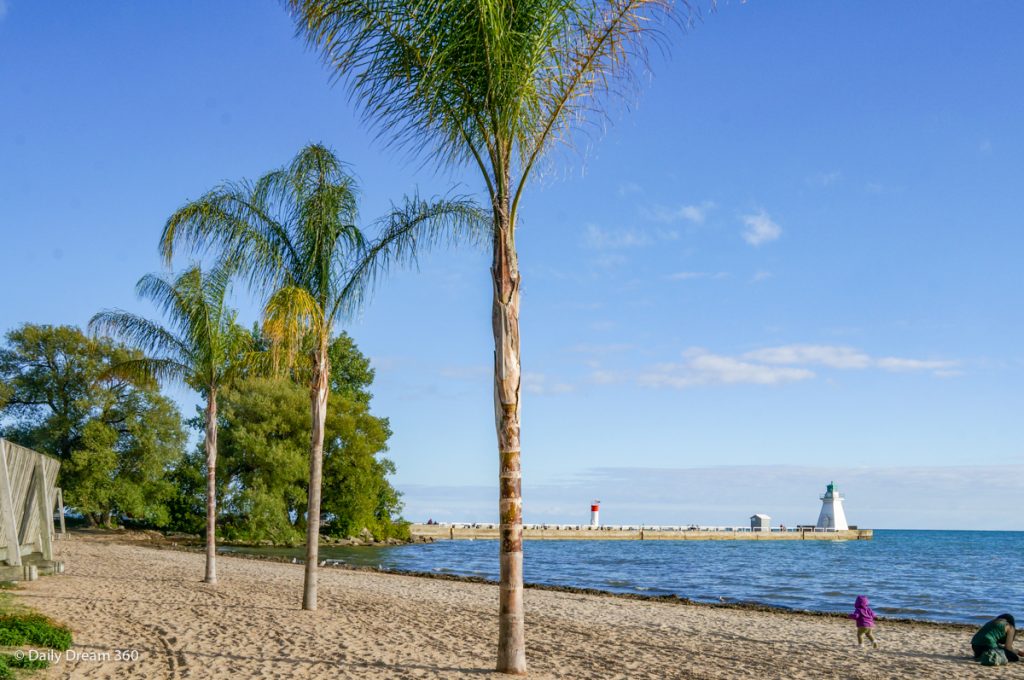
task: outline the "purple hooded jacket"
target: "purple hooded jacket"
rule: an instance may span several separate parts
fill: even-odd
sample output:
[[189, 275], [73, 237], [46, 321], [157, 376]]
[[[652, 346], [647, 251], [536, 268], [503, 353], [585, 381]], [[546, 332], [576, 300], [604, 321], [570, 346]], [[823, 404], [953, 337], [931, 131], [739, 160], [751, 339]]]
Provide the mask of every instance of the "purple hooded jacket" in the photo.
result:
[[875, 612], [870, 608], [868, 598], [862, 595], [856, 598], [854, 612], [847, 617], [855, 620], [857, 627], [862, 628], [869, 628], [874, 627], [875, 616]]

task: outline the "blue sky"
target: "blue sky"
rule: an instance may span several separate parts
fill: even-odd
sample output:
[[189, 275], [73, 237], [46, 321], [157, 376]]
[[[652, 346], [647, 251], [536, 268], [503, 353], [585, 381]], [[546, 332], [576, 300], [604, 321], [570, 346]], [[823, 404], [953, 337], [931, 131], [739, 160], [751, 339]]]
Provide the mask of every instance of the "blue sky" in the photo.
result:
[[[669, 32], [669, 55], [652, 54], [652, 74], [636, 97], [611, 109], [610, 124], [588, 129], [573, 149], [556, 151], [527, 193], [521, 219], [524, 492], [526, 521], [584, 521], [591, 497], [606, 499], [605, 516], [626, 522], [739, 524], [758, 511], [790, 524], [814, 520], [823, 486], [834, 476], [847, 493], [850, 521], [882, 527], [1022, 528], [1020, 518], [992, 518], [993, 489], [1018, 499], [1024, 490], [1021, 214], [1024, 44], [1018, 38], [1024, 7], [1008, 1], [982, 4], [790, 2], [723, 3], [687, 32]], [[0, 0], [0, 231], [2, 247], [0, 330], [26, 322], [83, 324], [102, 307], [152, 313], [132, 292], [139, 275], [160, 269], [155, 240], [164, 220], [180, 204], [225, 179], [253, 177], [284, 163], [307, 141], [324, 141], [352, 166], [363, 187], [362, 213], [367, 224], [405, 193], [480, 192], [476, 176], [460, 170], [438, 171], [377, 139], [294, 34], [285, 12], [275, 2], [85, 3]], [[496, 463], [491, 402], [488, 253], [466, 249], [426, 256], [418, 271], [395, 274], [347, 329], [378, 367], [374, 406], [395, 430], [390, 452], [411, 518], [491, 520], [496, 510]], [[727, 503], [695, 503], [700, 488], [747, 489]], [[237, 301], [245, 319], [255, 319], [258, 306], [240, 289]]]

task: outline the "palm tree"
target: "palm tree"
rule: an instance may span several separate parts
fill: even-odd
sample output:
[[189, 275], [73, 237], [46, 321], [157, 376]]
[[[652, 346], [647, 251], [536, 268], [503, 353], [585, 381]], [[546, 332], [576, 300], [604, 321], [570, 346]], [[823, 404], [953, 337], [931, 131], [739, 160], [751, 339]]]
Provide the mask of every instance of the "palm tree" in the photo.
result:
[[[370, 120], [395, 143], [435, 157], [443, 165], [477, 167], [486, 187], [492, 215], [492, 253], [495, 416], [500, 467], [500, 619], [497, 670], [510, 673], [526, 673], [522, 570], [522, 515], [520, 449], [520, 367], [519, 296], [521, 281], [515, 243], [515, 227], [524, 190], [531, 173], [546, 152], [559, 140], [569, 141], [576, 124], [599, 113], [603, 95], [623, 93], [635, 80], [634, 66], [646, 58], [646, 35], [661, 17], [672, 18], [673, 0], [294, 0], [289, 1], [300, 34], [315, 47]], [[379, 246], [385, 252], [389, 242], [408, 248], [416, 234], [398, 229], [389, 233]]]
[[218, 390], [230, 384], [242, 372], [249, 349], [249, 335], [236, 322], [236, 312], [226, 304], [230, 275], [228, 268], [219, 267], [204, 275], [198, 266], [193, 266], [175, 279], [150, 274], [141, 278], [136, 287], [139, 296], [153, 301], [169, 322], [169, 326], [120, 310], [105, 310], [95, 315], [88, 324], [91, 330], [98, 333], [115, 336], [142, 351], [144, 357], [119, 364], [112, 371], [122, 374], [183, 383], [205, 395], [205, 443], [207, 471], [206, 583], [216, 584], [216, 516], [217, 408]]
[[[330, 150], [316, 143], [303, 148], [288, 166], [268, 173], [253, 184], [245, 182], [224, 184], [182, 207], [168, 219], [161, 237], [161, 249], [169, 262], [179, 244], [199, 254], [213, 248], [225, 266], [238, 266], [252, 288], [265, 296], [264, 325], [276, 366], [308, 380], [312, 418], [303, 609], [317, 609], [317, 577], [324, 429], [329, 394], [330, 366], [328, 350], [336, 324], [357, 308], [364, 298], [366, 276], [353, 277], [368, 245], [358, 225], [356, 182]], [[382, 219], [393, 228], [469, 234], [481, 223], [479, 212], [471, 203], [457, 199], [428, 202], [413, 198]]]

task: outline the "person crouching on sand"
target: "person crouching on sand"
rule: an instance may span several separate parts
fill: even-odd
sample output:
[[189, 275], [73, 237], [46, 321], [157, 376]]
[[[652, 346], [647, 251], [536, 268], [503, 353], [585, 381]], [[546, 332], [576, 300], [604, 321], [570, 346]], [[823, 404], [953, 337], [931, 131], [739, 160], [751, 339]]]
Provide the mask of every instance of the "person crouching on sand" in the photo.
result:
[[983, 625], [972, 638], [971, 642], [974, 658], [984, 665], [1001, 665], [1007, 662], [1019, 662], [1019, 656], [1013, 649], [1013, 643], [1015, 635], [1015, 621], [1013, 615], [1004, 613]]
[[878, 646], [873, 634], [873, 630], [875, 626], [875, 612], [870, 608], [868, 598], [862, 595], [856, 598], [853, 613], [847, 616], [855, 620], [857, 631], [857, 636], [858, 646], [862, 646], [865, 635], [875, 649]]

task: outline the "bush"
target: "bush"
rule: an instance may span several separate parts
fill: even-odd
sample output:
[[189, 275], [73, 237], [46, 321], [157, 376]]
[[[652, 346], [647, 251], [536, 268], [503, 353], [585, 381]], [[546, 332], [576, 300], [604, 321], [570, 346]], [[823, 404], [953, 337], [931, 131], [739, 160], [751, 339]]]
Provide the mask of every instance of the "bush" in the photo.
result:
[[38, 658], [32, 659], [27, 656], [17, 656], [12, 654], [0, 653], [0, 680], [14, 680], [15, 676], [10, 669], [27, 669], [38, 670], [48, 668], [49, 662], [44, 658]]
[[24, 645], [48, 647], [60, 651], [66, 651], [72, 644], [72, 635], [69, 629], [54, 622], [43, 615], [31, 613], [0, 615], [0, 646], [19, 647]]

